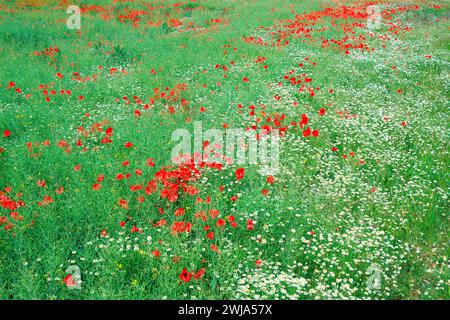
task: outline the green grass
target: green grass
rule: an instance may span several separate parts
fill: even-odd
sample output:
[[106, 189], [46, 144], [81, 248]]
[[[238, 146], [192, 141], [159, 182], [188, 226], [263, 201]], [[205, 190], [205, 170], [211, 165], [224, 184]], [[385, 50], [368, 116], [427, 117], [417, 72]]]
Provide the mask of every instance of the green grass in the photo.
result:
[[[449, 184], [448, 85], [448, 20], [427, 20], [427, 16], [448, 17], [448, 2], [417, 1], [421, 9], [404, 13], [395, 24], [403, 27], [409, 17], [411, 30], [394, 35], [385, 24], [370, 37], [365, 29], [353, 26], [356, 35], [363, 34], [373, 51], [350, 50], [349, 55], [335, 44], [323, 49], [321, 38], [340, 39], [346, 35], [339, 25], [355, 21], [340, 17], [316, 20], [311, 41], [288, 35], [289, 46], [264, 46], [243, 41], [243, 37], [260, 36], [270, 43], [279, 39], [270, 32], [284, 29], [282, 20], [325, 9], [315, 1], [205, 1], [189, 2], [164, 1], [164, 8], [147, 11], [137, 27], [130, 21], [121, 22], [116, 18], [128, 8], [150, 10], [140, 1], [110, 5], [109, 1], [81, 2], [84, 7], [94, 4], [110, 10], [112, 18], [104, 20], [102, 11], [81, 13], [81, 31], [67, 29], [65, 8], [49, 5], [22, 7], [19, 1], [5, 1], [0, 7], [0, 133], [8, 129], [12, 135], [0, 139], [0, 199], [23, 200], [26, 205], [15, 210], [24, 217], [21, 222], [10, 217], [11, 210], [0, 206], [0, 217], [5, 216], [12, 225], [12, 230], [0, 229], [0, 299], [236, 299], [448, 299]], [[193, 197], [182, 192], [175, 202], [142, 191], [160, 168], [171, 165], [172, 132], [180, 127], [193, 131], [193, 121], [202, 121], [204, 129], [261, 126], [277, 116], [284, 115], [280, 127], [288, 127], [280, 156], [281, 169], [273, 184], [268, 184], [258, 165], [245, 165], [245, 178], [236, 182], [235, 171], [240, 165], [225, 166], [222, 170], [201, 168], [201, 178], [187, 183], [200, 189]], [[282, 78], [291, 70], [312, 78], [311, 87], [320, 87], [313, 98]], [[194, 214], [219, 209], [221, 219], [233, 214], [238, 227], [217, 227], [213, 217], [204, 222]], [[181, 83], [188, 86], [176, 94], [178, 101], [159, 99], [147, 110], [143, 109], [155, 95], [154, 88], [175, 88]], [[81, 269], [82, 290], [69, 289], [63, 281], [71, 264]], [[380, 290], [367, 289], [369, 265], [376, 264], [382, 270]], [[302, 113], [309, 117], [308, 127], [319, 130], [319, 137], [304, 137], [298, 125]], [[192, 222], [191, 232], [172, 235], [169, 225], [180, 220]], [[178, 277], [184, 268], [191, 272], [206, 268], [203, 278], [185, 283]], [[103, 123], [99, 132], [83, 137], [78, 128], [88, 131], [96, 123]], [[108, 126], [115, 130], [110, 144], [100, 143]], [[53, 57], [33, 54], [49, 47], [59, 48]], [[46, 102], [39, 84], [57, 92]], [[106, 176], [98, 192], [91, 188], [100, 174]], [[73, 81], [75, 71], [82, 78], [95, 75], [96, 81]], [[216, 232], [213, 240], [206, 238], [205, 224]], [[37, 204], [49, 195], [55, 201], [44, 206]], [[131, 173], [130, 179], [115, 180], [118, 173]], [[183, 218], [173, 215], [176, 208], [186, 208]], [[118, 205], [119, 199], [129, 200], [128, 211]], [[164, 217], [168, 225], [158, 228], [153, 224]], [[69, 154], [58, 144], [63, 140], [71, 147]], [[141, 184], [143, 189], [135, 193], [128, 186]], [[6, 87], [12, 80], [22, 93]], [[133, 224], [142, 229], [142, 233], [130, 233]], [[254, 221], [254, 230], [247, 230], [247, 219]], [[146, 166], [146, 158], [153, 158], [156, 166]], [[196, 198], [211, 199], [210, 203], [196, 203]], [[171, 24], [178, 18], [184, 25], [178, 28]], [[249, 115], [249, 105], [255, 105], [255, 116]], [[46, 187], [37, 186], [37, 180], [46, 180]], [[391, 39], [383, 42], [378, 35], [388, 35]], [[137, 195], [146, 198], [142, 204], [135, 200]], [[326, 108], [325, 116], [317, 115], [320, 108]], [[58, 93], [61, 89], [72, 91], [71, 95]], [[263, 63], [256, 63], [258, 56], [267, 58]], [[76, 145], [79, 138], [88, 151]], [[133, 142], [133, 148], [124, 148], [125, 142]], [[26, 148], [29, 142], [35, 144], [31, 152]], [[186, 30], [189, 20], [196, 29]], [[119, 70], [109, 77], [110, 67]], [[212, 251], [211, 244], [217, 245], [219, 252]], [[134, 174], [136, 169], [143, 170], [142, 176]], [[268, 189], [268, 197], [261, 194], [262, 189]], [[169, 106], [175, 107], [175, 113], [168, 113]], [[63, 185], [64, 193], [54, 192]], [[240, 195], [235, 203], [229, 198]], [[142, 104], [133, 102], [136, 95]], [[189, 103], [182, 107], [181, 98]], [[118, 224], [127, 221], [124, 229]], [[159, 257], [152, 254], [157, 248]]]

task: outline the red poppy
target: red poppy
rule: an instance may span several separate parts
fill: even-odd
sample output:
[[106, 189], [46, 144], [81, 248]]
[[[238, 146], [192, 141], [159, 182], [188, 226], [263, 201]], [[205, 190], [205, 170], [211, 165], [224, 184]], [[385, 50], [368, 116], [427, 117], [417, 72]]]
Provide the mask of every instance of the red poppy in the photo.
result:
[[181, 222], [174, 222], [171, 226], [171, 230], [173, 234], [176, 234], [184, 232], [189, 233], [191, 230], [191, 223], [187, 222], [179, 221]]
[[205, 273], [205, 268], [203, 268], [199, 270], [198, 269], [197, 273], [194, 274], [194, 279], [198, 280], [198, 279], [202, 278]]
[[209, 211], [209, 215], [212, 217], [210, 218], [216, 219], [220, 213], [219, 210], [215, 209], [212, 209]]
[[181, 216], [185, 214], [185, 209], [183, 208], [177, 208], [175, 211], [175, 216]]
[[3, 135], [6, 139], [8, 137], [12, 134], [11, 133], [7, 128], [5, 131], [4, 129]]
[[306, 137], [310, 136], [311, 132], [310, 128], [309, 127], [301, 133], [304, 135], [302, 136]]
[[180, 275], [179, 276], [179, 277], [182, 281], [186, 282], [186, 283], [190, 281], [191, 277], [191, 274], [186, 270], [188, 269], [184, 268]]
[[308, 124], [309, 118], [305, 115], [307, 114], [302, 114], [301, 116], [300, 127], [302, 127]]
[[147, 164], [145, 165], [153, 167], [155, 166], [155, 164], [152, 158], [148, 158], [147, 160]]
[[152, 255], [156, 257], [160, 257], [161, 253], [156, 249], [152, 252]]
[[127, 201], [123, 199], [122, 199], [120, 200], [119, 201], [119, 205], [123, 208], [127, 210], [128, 210], [129, 206], [128, 205], [128, 201]]
[[76, 283], [73, 278], [72, 274], [67, 275], [64, 279], [64, 281], [67, 287], [72, 287], [76, 285]]
[[244, 178], [245, 169], [243, 168], [238, 168], [235, 172], [236, 180], [239, 181]]
[[37, 183], [37, 185], [41, 187], [45, 187], [46, 185], [46, 181], [44, 180], [38, 180]]
[[216, 225], [219, 227], [223, 227], [221, 226], [225, 225], [225, 220], [221, 219], [218, 219], [216, 223]]

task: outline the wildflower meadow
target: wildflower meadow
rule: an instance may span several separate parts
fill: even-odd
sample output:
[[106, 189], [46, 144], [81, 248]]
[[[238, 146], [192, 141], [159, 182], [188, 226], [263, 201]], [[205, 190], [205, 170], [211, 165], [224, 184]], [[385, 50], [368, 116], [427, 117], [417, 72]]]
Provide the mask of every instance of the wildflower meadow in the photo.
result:
[[97, 300], [101, 299], [146, 300], [282, 300], [449, 299], [449, 157], [450, 1], [429, 0], [389, 1], [287, 0], [1, 0], [0, 13], [0, 300]]

